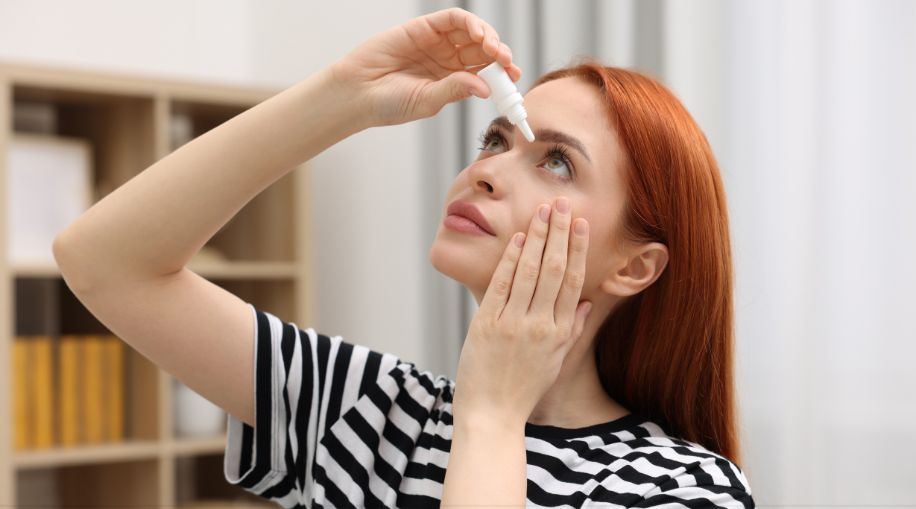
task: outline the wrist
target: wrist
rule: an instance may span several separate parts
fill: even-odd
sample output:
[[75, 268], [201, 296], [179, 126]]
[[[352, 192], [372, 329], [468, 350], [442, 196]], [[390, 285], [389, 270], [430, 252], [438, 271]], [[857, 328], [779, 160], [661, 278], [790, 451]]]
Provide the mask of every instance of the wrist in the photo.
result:
[[[332, 64], [319, 70], [304, 81], [299, 83], [303, 93], [311, 96], [307, 107], [321, 112], [322, 117], [326, 118], [326, 129], [336, 133], [342, 139], [346, 137], [372, 127], [369, 116], [362, 106], [361, 94], [354, 85], [344, 79], [336, 65]], [[310, 95], [317, 92], [317, 99]]]
[[474, 434], [524, 434], [526, 419], [508, 412], [491, 411], [471, 412], [465, 413], [460, 410], [455, 411], [453, 407], [453, 419], [454, 427], [457, 432], [462, 432]]
[[342, 117], [349, 119], [349, 123], [355, 127], [357, 132], [377, 126], [372, 117], [372, 113], [366, 105], [365, 92], [353, 78], [352, 73], [347, 71], [346, 66], [338, 60], [319, 71], [320, 78], [327, 90], [332, 93], [334, 102], [340, 106]]

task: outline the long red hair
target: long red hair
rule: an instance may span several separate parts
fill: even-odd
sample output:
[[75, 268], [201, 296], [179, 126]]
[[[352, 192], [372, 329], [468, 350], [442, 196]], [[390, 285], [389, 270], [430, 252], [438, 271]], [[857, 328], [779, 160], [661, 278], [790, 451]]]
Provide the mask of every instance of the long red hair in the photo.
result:
[[698, 443], [738, 464], [740, 460], [733, 369], [733, 274], [726, 198], [719, 170], [707, 139], [685, 107], [665, 86], [648, 76], [632, 70], [605, 66], [593, 59], [585, 59], [573, 66], [555, 70], [540, 77], [531, 87], [560, 78], [575, 77], [594, 85], [600, 92], [629, 162], [623, 172], [627, 198], [620, 228], [621, 239], [639, 242], [660, 242], [667, 246], [670, 260], [659, 278], [644, 290], [621, 301], [604, 321], [596, 336], [596, 361], [602, 386], [613, 399], [631, 411], [660, 425], [671, 436]]

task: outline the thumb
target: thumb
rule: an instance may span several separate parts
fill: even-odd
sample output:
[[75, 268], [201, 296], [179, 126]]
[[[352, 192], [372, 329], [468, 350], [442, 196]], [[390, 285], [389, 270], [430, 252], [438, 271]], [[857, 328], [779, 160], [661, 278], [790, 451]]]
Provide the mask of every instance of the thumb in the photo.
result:
[[427, 88], [427, 94], [422, 100], [428, 104], [437, 112], [448, 103], [458, 101], [473, 95], [483, 98], [489, 94], [489, 88], [482, 78], [465, 71], [456, 71], [446, 77], [430, 84]]

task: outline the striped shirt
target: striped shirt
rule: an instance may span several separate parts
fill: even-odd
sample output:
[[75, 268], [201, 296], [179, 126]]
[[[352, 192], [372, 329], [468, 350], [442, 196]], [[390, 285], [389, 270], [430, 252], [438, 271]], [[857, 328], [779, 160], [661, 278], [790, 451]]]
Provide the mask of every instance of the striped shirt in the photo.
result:
[[[455, 385], [453, 380], [417, 370], [415, 366], [394, 356], [317, 333], [313, 328], [303, 330], [249, 304], [255, 319], [255, 427], [227, 415], [228, 432], [224, 460], [224, 476], [229, 483], [287, 508], [416, 508], [439, 507], [452, 437], [451, 401]], [[653, 423], [631, 414], [613, 421], [577, 429], [525, 423], [528, 507], [576, 508], [581, 507], [755, 507], [745, 474], [731, 461], [697, 444], [671, 437]]]

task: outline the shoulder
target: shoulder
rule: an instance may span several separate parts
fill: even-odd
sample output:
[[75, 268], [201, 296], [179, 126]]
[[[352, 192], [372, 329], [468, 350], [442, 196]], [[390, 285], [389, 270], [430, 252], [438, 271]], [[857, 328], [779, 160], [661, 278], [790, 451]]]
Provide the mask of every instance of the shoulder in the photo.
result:
[[628, 484], [632, 487], [635, 481], [644, 486], [651, 485], [648, 490], [642, 490], [636, 507], [651, 507], [691, 499], [706, 501], [712, 505], [726, 507], [754, 507], [750, 485], [744, 472], [733, 461], [696, 443], [671, 436], [657, 424], [647, 420], [616, 435], [620, 442], [607, 444], [615, 458], [608, 466], [607, 476], [601, 484], [607, 493], [615, 492], [621, 488], [620, 480], [624, 477], [629, 479]]

